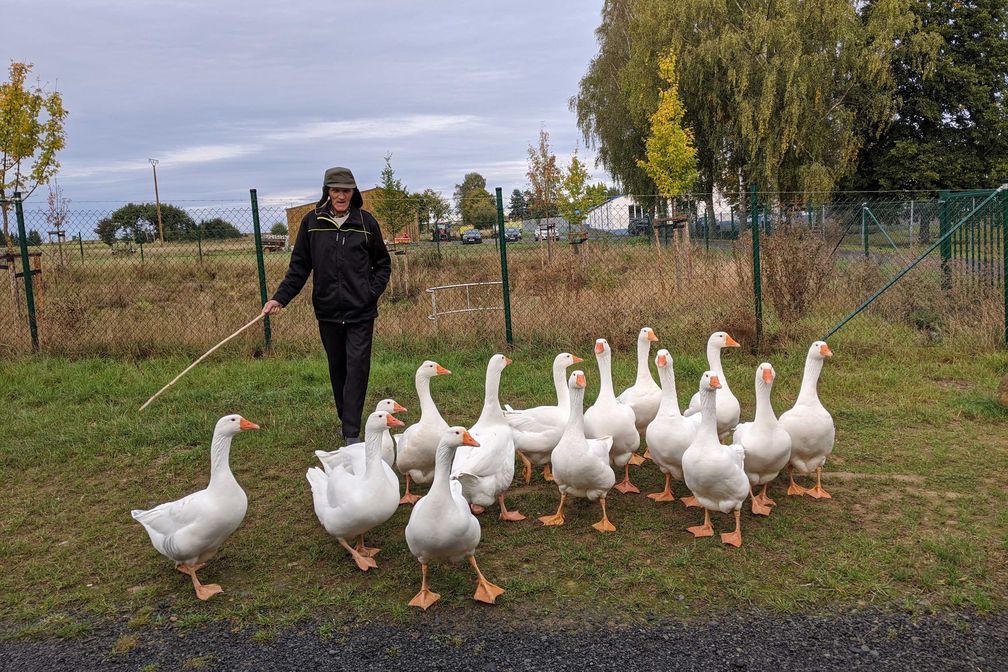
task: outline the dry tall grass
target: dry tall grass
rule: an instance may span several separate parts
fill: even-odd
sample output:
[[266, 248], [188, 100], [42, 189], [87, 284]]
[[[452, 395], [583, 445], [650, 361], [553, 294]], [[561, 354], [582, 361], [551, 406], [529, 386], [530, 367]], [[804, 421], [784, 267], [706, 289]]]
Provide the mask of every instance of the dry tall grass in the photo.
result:
[[[700, 349], [709, 332], [723, 328], [748, 345], [755, 341], [751, 246], [746, 237], [729, 250], [694, 248], [689, 265], [670, 247], [657, 248], [640, 240], [595, 240], [576, 246], [555, 243], [551, 255], [544, 244], [519, 244], [508, 248], [513, 328], [516, 341], [570, 349], [604, 336], [618, 348], [629, 348], [641, 325], [651, 325], [672, 349]], [[205, 252], [201, 264], [190, 248], [175, 257], [163, 248], [140, 264], [136, 258], [108, 257], [96, 262], [55, 264], [56, 249], [46, 249], [45, 272], [36, 280], [42, 348], [53, 353], [143, 356], [151, 353], [204, 350], [256, 314], [260, 305], [255, 256], [248, 241]], [[394, 256], [393, 280], [381, 303], [378, 338], [432, 350], [486, 343], [501, 347], [505, 339], [500, 285], [438, 292], [438, 311], [460, 310], [468, 305], [493, 309], [431, 318], [430, 286], [500, 280], [499, 253], [487, 243], [472, 247], [418, 245]], [[772, 349], [819, 338], [899, 269], [887, 256], [865, 260], [831, 256], [820, 238], [785, 228], [764, 239], [762, 258], [766, 347]], [[952, 289], [942, 291], [939, 261], [928, 259], [841, 332], [844, 339], [877, 339], [889, 332], [894, 338], [955, 339], [966, 336], [978, 348], [994, 347], [1002, 336], [1004, 307], [1001, 287], [962, 268], [954, 268]], [[281, 350], [317, 349], [317, 326], [310, 306], [310, 284], [281, 316], [272, 320], [274, 343]], [[0, 326], [0, 347], [12, 352], [27, 351], [29, 338], [22, 307], [20, 319], [9, 287], [0, 292], [0, 307], [7, 317]], [[267, 287], [274, 289], [287, 271], [287, 255], [266, 255]], [[245, 349], [255, 352], [262, 343], [261, 331], [242, 336]]]

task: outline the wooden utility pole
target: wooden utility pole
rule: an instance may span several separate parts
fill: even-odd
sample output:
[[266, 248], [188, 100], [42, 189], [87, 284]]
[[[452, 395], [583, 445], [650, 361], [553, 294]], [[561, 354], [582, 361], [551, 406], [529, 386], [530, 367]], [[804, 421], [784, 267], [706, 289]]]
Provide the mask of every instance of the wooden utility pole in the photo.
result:
[[149, 162], [151, 163], [153, 171], [156, 205], [158, 221], [160, 242], [163, 246], [164, 242], [163, 226], [159, 199], [157, 179], [156, 168], [158, 160], [150, 157]]

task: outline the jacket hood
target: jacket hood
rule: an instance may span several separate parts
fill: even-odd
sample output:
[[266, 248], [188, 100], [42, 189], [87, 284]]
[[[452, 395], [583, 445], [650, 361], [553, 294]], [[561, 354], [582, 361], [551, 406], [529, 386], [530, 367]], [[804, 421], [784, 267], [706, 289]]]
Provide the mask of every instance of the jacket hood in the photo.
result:
[[[363, 204], [363, 200], [362, 195], [358, 188], [355, 187], [350, 202], [351, 208], [362, 208]], [[316, 207], [321, 208], [327, 206], [329, 202], [328, 187], [323, 186], [320, 200], [317, 202]]]

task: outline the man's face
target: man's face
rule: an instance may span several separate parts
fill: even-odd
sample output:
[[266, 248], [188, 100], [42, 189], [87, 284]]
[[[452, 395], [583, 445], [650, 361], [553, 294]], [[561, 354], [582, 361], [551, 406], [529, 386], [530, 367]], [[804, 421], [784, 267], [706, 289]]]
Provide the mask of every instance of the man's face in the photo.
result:
[[335, 211], [342, 212], [349, 209], [353, 191], [352, 189], [330, 187], [328, 191], [331, 202]]

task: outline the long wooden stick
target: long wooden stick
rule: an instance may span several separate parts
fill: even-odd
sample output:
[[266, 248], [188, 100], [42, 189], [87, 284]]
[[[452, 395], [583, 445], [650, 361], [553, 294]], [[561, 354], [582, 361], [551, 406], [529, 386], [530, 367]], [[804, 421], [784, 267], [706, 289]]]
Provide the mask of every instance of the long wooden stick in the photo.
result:
[[153, 401], [198, 364], [223, 345], [240, 334], [242, 332], [263, 319], [264, 314], [260, 313], [258, 316], [224, 339], [214, 346], [190, 365], [152, 396], [139, 408], [138, 412], [143, 411]]

